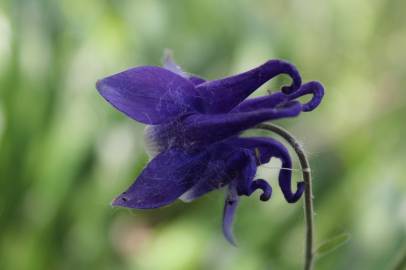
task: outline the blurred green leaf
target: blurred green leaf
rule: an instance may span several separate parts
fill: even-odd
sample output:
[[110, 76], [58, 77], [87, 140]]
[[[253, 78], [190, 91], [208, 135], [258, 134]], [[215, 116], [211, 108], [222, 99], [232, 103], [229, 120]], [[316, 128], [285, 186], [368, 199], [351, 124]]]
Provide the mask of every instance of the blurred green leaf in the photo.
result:
[[315, 252], [316, 256], [323, 256], [333, 251], [339, 247], [345, 244], [349, 241], [350, 237], [351, 236], [347, 233], [343, 233], [333, 237], [326, 241], [317, 248]]

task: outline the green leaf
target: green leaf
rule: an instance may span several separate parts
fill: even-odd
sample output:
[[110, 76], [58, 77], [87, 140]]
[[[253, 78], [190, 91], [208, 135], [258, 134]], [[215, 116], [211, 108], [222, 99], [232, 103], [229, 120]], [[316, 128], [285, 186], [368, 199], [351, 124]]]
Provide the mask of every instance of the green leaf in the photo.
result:
[[323, 243], [316, 249], [315, 254], [318, 256], [323, 256], [329, 253], [348, 242], [350, 238], [350, 235], [347, 233], [343, 233], [341, 234], [340, 234], [331, 238]]

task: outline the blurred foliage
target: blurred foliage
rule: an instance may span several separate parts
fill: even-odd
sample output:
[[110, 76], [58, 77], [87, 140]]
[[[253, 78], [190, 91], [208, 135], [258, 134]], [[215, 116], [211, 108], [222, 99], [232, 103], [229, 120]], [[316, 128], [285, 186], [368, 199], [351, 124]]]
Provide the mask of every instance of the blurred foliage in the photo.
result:
[[[223, 193], [218, 191], [190, 204], [178, 202], [166, 208], [148, 211], [134, 211], [110, 208], [109, 202], [130, 184], [147, 162], [143, 146], [143, 126], [118, 113], [99, 96], [94, 86], [97, 79], [135, 65], [160, 64], [163, 48], [172, 48], [178, 61], [186, 70], [212, 79], [243, 71], [272, 58], [284, 58], [296, 64], [305, 81], [320, 80], [326, 87], [326, 98], [318, 110], [280, 123], [302, 140], [311, 157], [314, 177], [317, 240], [318, 244], [343, 232], [351, 235], [350, 241], [317, 261], [316, 269], [357, 269], [380, 270], [390, 265], [398, 250], [406, 244], [406, 147], [405, 104], [406, 64], [406, 2], [399, 0], [268, 1], [264, 0], [176, 0], [172, 1], [90, 0], [1, 0], [0, 5], [0, 269], [139, 269], [143, 270], [246, 269], [300, 269], [303, 259], [303, 216], [301, 203], [291, 205], [284, 202], [277, 187], [271, 201], [262, 204], [255, 195], [242, 201], [235, 228], [239, 249], [227, 245], [220, 230]], [[260, 172], [276, 186], [277, 169], [271, 164]], [[268, 87], [277, 87], [283, 82], [282, 78]]]

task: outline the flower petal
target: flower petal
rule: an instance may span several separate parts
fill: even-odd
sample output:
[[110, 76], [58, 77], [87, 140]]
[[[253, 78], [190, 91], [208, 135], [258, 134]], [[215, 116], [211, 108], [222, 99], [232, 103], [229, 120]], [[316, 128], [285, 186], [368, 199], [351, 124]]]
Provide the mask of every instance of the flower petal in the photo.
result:
[[287, 62], [280, 60], [270, 60], [264, 64], [247, 72], [237, 75], [217, 80], [208, 81], [197, 86], [197, 90], [204, 99], [204, 108], [207, 113], [224, 113], [229, 111], [239, 104], [264, 83], [278, 75], [283, 74], [289, 75], [293, 81], [292, 85], [288, 87], [286, 86], [282, 88], [283, 92], [288, 94], [293, 92], [301, 86], [301, 77], [295, 66]]
[[324, 88], [319, 82], [315, 81], [311, 81], [303, 85], [293, 93], [289, 95], [287, 95], [281, 92], [274, 93], [270, 95], [253, 98], [245, 100], [232, 110], [232, 112], [245, 112], [269, 108], [274, 108], [282, 105], [289, 101], [291, 101], [303, 96], [310, 94], [312, 95], [311, 100], [304, 104], [302, 104], [302, 111], [308, 112], [313, 110], [320, 104], [324, 94]]
[[145, 130], [145, 138], [155, 151], [161, 152], [173, 147], [177, 147], [190, 150], [194, 149], [203, 148], [210, 144], [215, 143], [236, 135], [245, 130], [253, 127], [262, 122], [287, 117], [297, 116], [303, 108], [299, 102], [294, 101], [285, 104], [285, 107], [280, 107], [272, 109], [264, 109], [256, 111], [236, 113], [217, 114], [213, 115], [207, 114], [192, 114], [187, 116], [182, 119], [165, 124], [150, 126]]
[[246, 112], [258, 110], [263, 109], [271, 109], [281, 105], [284, 104], [290, 100], [288, 95], [286, 95], [281, 92], [277, 92], [270, 95], [253, 98], [245, 100], [232, 110], [232, 112]]
[[[285, 198], [289, 203], [293, 203], [297, 201], [301, 196], [304, 191], [304, 182], [298, 182], [297, 185], [296, 192], [292, 192], [291, 184], [292, 170], [292, 162], [288, 151], [284, 145], [275, 140], [271, 138], [263, 137], [252, 137], [250, 138], [235, 138], [228, 140], [231, 144], [251, 150], [258, 155], [257, 160], [258, 158], [257, 164], [260, 165], [268, 162], [273, 157], [280, 159], [282, 163], [282, 167], [279, 173], [279, 184], [283, 194]], [[250, 183], [250, 182], [245, 184], [247, 187]]]
[[218, 143], [209, 147], [208, 154], [206, 171], [203, 173], [204, 177], [202, 177], [197, 184], [180, 197], [183, 201], [190, 202], [200, 197], [213, 190], [221, 188], [230, 183], [230, 181], [238, 180], [236, 177], [252, 180], [256, 172], [255, 156], [248, 150], [237, 148], [228, 144], [222, 143]]
[[202, 144], [207, 144], [219, 141], [235, 135], [260, 123], [266, 121], [289, 117], [297, 116], [301, 111], [301, 104], [297, 102], [291, 102], [284, 107], [272, 109], [264, 109], [255, 111], [239, 113], [232, 113], [211, 115], [197, 114], [191, 115], [184, 119], [183, 128], [185, 130], [176, 130], [179, 134], [178, 136], [183, 144], [187, 139], [197, 145]]
[[200, 153], [196, 155], [189, 154], [179, 149], [171, 149], [160, 154], [153, 159], [142, 172], [136, 181], [129, 187], [127, 191], [123, 193], [114, 200], [112, 204], [118, 206], [143, 209], [160, 207], [171, 203], [184, 193], [200, 180], [206, 169], [207, 163], [207, 155]]
[[223, 213], [223, 222], [222, 226], [223, 230], [223, 233], [228, 242], [233, 245], [236, 246], [236, 244], [233, 232], [233, 227], [234, 219], [236, 211], [239, 201], [239, 197], [236, 191], [236, 190], [235, 186], [230, 186], [226, 197]]
[[105, 99], [120, 111], [132, 118], [140, 122], [148, 124], [157, 124], [168, 121], [184, 113], [199, 110], [200, 99], [192, 83], [176, 74], [163, 68], [150, 66], [144, 66], [130, 69], [103, 79], [97, 82], [96, 88]]
[[290, 95], [289, 96], [289, 100], [292, 100], [308, 94], [313, 94], [312, 99], [308, 102], [302, 105], [303, 109], [302, 110], [306, 112], [314, 110], [321, 102], [322, 99], [324, 95], [324, 88], [322, 84], [316, 81], [312, 81], [302, 85], [298, 90]]
[[206, 80], [198, 76], [189, 74], [188, 78], [194, 85], [198, 85], [203, 83], [207, 81]]

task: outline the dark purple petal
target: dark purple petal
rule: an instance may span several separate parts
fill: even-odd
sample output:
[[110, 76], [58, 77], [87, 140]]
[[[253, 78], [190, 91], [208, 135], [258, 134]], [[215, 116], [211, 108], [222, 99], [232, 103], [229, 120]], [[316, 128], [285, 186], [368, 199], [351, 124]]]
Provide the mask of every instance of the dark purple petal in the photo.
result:
[[292, 117], [298, 115], [301, 111], [302, 107], [299, 102], [288, 102], [285, 106], [272, 109], [264, 109], [256, 111], [237, 113], [215, 114], [217, 115], [203, 114], [192, 114], [181, 119], [166, 124], [151, 126], [145, 130], [145, 138], [155, 151], [161, 152], [172, 147], [177, 147], [191, 150], [198, 148], [203, 148], [210, 144], [215, 143], [236, 135], [243, 131], [252, 127], [262, 122], [277, 119], [284, 117]]
[[142, 172], [135, 182], [129, 187], [127, 191], [122, 194], [113, 201], [113, 205], [131, 208], [147, 209], [148, 208], [157, 208], [171, 203], [184, 193], [200, 180], [206, 169], [207, 163], [207, 155], [201, 153], [196, 155], [190, 154], [178, 149], [171, 149], [160, 154], [153, 159]]
[[[241, 147], [246, 148], [251, 150], [258, 155], [258, 165], [263, 164], [269, 162], [270, 158], [274, 157], [280, 159], [282, 163], [282, 168], [279, 174], [279, 184], [285, 198], [289, 203], [293, 203], [297, 201], [301, 196], [304, 191], [304, 182], [298, 182], [296, 192], [292, 192], [291, 183], [292, 171], [291, 173], [292, 166], [292, 162], [288, 151], [284, 145], [275, 140], [271, 138], [261, 137], [256, 137], [252, 138], [235, 138], [228, 140], [228, 143]], [[247, 190], [250, 182], [245, 183], [245, 190]]]
[[198, 85], [203, 83], [207, 81], [206, 80], [198, 76], [189, 74], [188, 77], [188, 78], [194, 85]]
[[239, 178], [244, 178], [251, 182], [256, 172], [256, 167], [255, 158], [251, 151], [239, 148], [236, 148], [224, 143], [220, 143], [212, 145], [208, 149], [206, 154], [210, 155], [206, 158], [207, 162], [207, 166], [206, 171], [201, 175], [205, 176], [200, 178], [199, 182], [179, 198], [188, 202], [194, 200], [207, 193], [213, 190], [221, 188], [233, 181], [238, 181]]
[[277, 92], [270, 95], [253, 98], [245, 100], [232, 110], [232, 112], [246, 112], [258, 110], [263, 109], [271, 109], [281, 105], [289, 101], [289, 96], [286, 95], [281, 92]]
[[324, 93], [324, 88], [321, 83], [320, 83], [316, 81], [312, 81], [302, 85], [298, 90], [290, 95], [289, 94], [289, 99], [292, 100], [308, 94], [312, 94], [312, 99], [308, 102], [302, 105], [303, 109], [302, 110], [307, 112], [310, 111], [314, 110], [320, 103], [323, 97]]
[[130, 69], [103, 79], [97, 82], [96, 86], [101, 95], [116, 108], [130, 117], [140, 122], [148, 124], [157, 124], [171, 120], [176, 117], [185, 113], [198, 110], [200, 101], [201, 101], [192, 83], [176, 74], [163, 68], [150, 66], [144, 66]]
[[234, 186], [230, 186], [226, 197], [223, 213], [223, 233], [228, 242], [233, 245], [236, 246], [236, 244], [233, 232], [233, 227], [234, 219], [239, 200], [239, 197]]
[[287, 74], [292, 78], [293, 82], [291, 86], [282, 88], [282, 91], [287, 94], [292, 93], [301, 86], [301, 77], [295, 66], [287, 62], [280, 60], [270, 60], [264, 64], [247, 72], [237, 75], [217, 80], [208, 81], [197, 86], [198, 91], [204, 99], [204, 103], [205, 111], [209, 113], [224, 113], [229, 111], [239, 104], [264, 83], [278, 75], [283, 74]]
[[306, 111], [306, 112], [314, 110], [320, 103], [323, 97], [324, 93], [324, 88], [319, 82], [313, 81], [302, 85], [300, 88], [293, 93], [289, 95], [287, 95], [281, 92], [274, 93], [270, 95], [253, 98], [245, 100], [232, 110], [232, 112], [245, 112], [268, 108], [274, 108], [282, 105], [289, 101], [294, 100], [305, 95], [311, 94], [312, 96], [311, 100], [306, 103], [302, 105], [302, 111]]
[[297, 116], [301, 111], [301, 104], [297, 102], [291, 102], [284, 107], [272, 109], [264, 109], [256, 111], [239, 113], [232, 113], [211, 115], [197, 114], [192, 115], [186, 118], [182, 124], [183, 131], [179, 129], [176, 131], [181, 142], [187, 140], [192, 142], [195, 144], [207, 144], [219, 141], [235, 135], [262, 122], [287, 117]]

